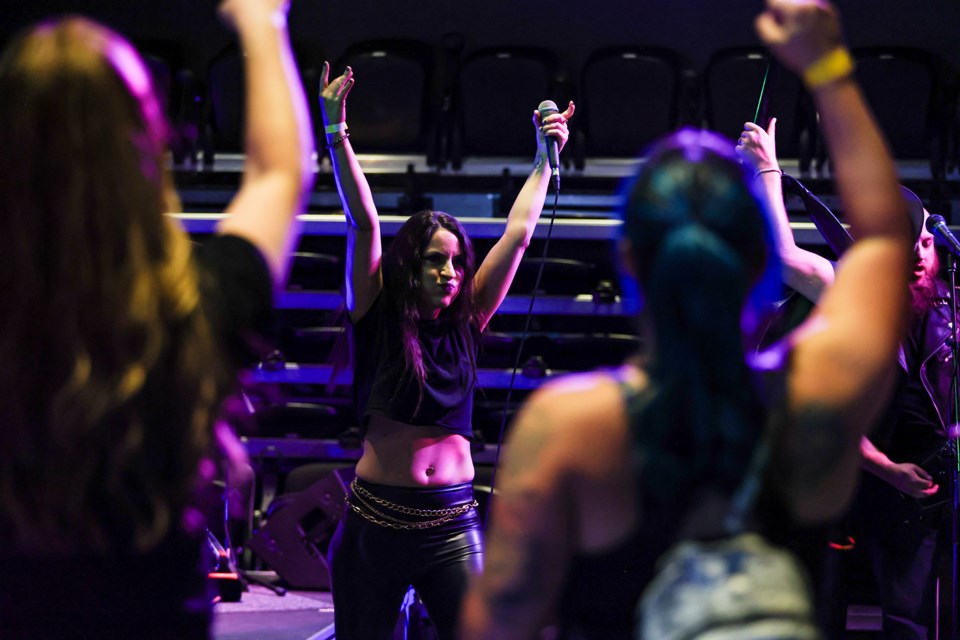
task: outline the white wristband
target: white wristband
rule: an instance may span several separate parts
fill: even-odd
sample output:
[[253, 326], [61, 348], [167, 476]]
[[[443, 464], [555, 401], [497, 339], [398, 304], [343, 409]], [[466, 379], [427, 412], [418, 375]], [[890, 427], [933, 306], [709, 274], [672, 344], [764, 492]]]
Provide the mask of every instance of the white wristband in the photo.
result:
[[334, 124], [326, 125], [324, 128], [326, 134], [338, 133], [347, 130], [347, 126], [346, 122], [342, 122]]
[[778, 168], [767, 168], [765, 169], [761, 169], [756, 171], [754, 175], [754, 179], [758, 178], [762, 175], [768, 173], [777, 173], [781, 176], [783, 175], [783, 171]]

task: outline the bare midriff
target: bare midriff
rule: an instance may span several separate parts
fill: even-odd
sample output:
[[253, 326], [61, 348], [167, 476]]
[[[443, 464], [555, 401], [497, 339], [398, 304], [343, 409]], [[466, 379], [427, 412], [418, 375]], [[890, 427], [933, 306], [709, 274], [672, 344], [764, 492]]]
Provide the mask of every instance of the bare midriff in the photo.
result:
[[375, 413], [370, 418], [363, 446], [363, 452], [356, 468], [357, 476], [366, 481], [385, 485], [411, 487], [436, 486], [446, 486], [473, 481], [474, 471], [469, 439], [437, 426], [416, 426], [394, 420]]

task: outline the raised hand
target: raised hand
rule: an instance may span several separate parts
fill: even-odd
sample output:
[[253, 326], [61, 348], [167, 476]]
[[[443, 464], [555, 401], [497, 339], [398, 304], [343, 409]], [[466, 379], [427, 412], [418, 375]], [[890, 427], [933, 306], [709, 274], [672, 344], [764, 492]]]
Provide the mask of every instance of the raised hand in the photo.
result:
[[324, 62], [321, 80], [321, 109], [325, 125], [336, 124], [346, 121], [346, 99], [354, 84], [353, 72], [350, 66], [346, 67], [344, 73], [333, 80], [329, 82], [330, 66], [329, 62]]
[[757, 124], [750, 122], [746, 123], [736, 146], [736, 152], [740, 158], [748, 162], [758, 171], [770, 169], [779, 169], [776, 151], [775, 135], [776, 129], [776, 118], [772, 118], [766, 131]]
[[833, 6], [823, 0], [767, 0], [766, 10], [756, 17], [755, 26], [758, 36], [777, 58], [786, 66], [796, 73], [800, 74], [823, 55], [842, 45], [842, 37], [839, 17]]
[[223, 0], [218, 7], [218, 14], [225, 23], [235, 29], [241, 29], [244, 25], [259, 21], [284, 21], [289, 7], [289, 0]]
[[556, 139], [558, 148], [558, 152], [562, 150], [569, 138], [569, 131], [567, 125], [568, 120], [572, 117], [575, 111], [575, 107], [574, 102], [570, 101], [566, 110], [561, 113], [556, 113], [548, 116], [541, 122], [540, 113], [535, 110], [533, 114], [533, 122], [537, 132], [538, 153], [546, 157], [546, 137], [549, 136]]

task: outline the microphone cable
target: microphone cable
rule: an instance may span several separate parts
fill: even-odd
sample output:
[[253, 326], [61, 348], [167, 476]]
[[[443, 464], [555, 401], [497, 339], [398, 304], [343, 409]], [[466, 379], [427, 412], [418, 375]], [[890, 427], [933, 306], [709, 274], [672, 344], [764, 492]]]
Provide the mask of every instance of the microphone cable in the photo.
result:
[[487, 503], [483, 519], [484, 525], [489, 521], [489, 513], [492, 505], [500, 456], [504, 440], [506, 422], [516, 378], [520, 365], [520, 361], [528, 335], [538, 289], [541, 282], [558, 207], [559, 191], [559, 181], [550, 180], [554, 185], [554, 199], [546, 236], [540, 258], [540, 263], [530, 297], [523, 330], [513, 366], [504, 407], [502, 413], [490, 482], [490, 497]]

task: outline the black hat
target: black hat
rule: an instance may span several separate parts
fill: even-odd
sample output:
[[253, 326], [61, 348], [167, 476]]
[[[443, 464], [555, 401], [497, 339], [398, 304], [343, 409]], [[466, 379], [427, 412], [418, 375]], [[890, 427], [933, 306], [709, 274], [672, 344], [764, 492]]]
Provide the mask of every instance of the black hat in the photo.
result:
[[924, 207], [922, 201], [914, 192], [902, 185], [898, 186], [906, 204], [908, 216], [910, 221], [914, 238], [919, 238], [923, 228], [924, 222]]

